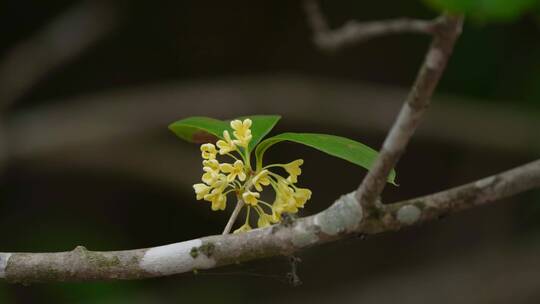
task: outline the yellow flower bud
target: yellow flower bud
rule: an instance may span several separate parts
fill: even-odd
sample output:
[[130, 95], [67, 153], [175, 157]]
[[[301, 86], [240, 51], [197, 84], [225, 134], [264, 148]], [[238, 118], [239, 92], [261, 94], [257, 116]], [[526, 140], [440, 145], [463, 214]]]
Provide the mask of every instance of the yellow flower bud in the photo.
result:
[[209, 171], [213, 171], [217, 173], [219, 173], [220, 169], [220, 163], [215, 159], [212, 159], [208, 160], [204, 160], [203, 163], [203, 170], [207, 172]]
[[208, 144], [204, 144], [200, 147], [202, 154], [202, 158], [205, 159], [215, 159], [216, 157], [217, 151], [215, 145], [210, 143], [206, 143]]
[[199, 200], [203, 199], [205, 195], [207, 195], [212, 188], [202, 183], [197, 183], [199, 184], [194, 184], [193, 187], [195, 191], [196, 195], [196, 199]]
[[224, 140], [218, 140], [216, 144], [219, 148], [219, 152], [222, 156], [223, 155], [236, 150], [236, 146], [234, 142], [231, 138], [229, 133], [226, 129], [223, 133]]
[[215, 159], [210, 159], [212, 160], [204, 160], [203, 163], [203, 171], [206, 171], [205, 172], [202, 177], [202, 181], [208, 185], [213, 186], [220, 178], [220, 166], [219, 162]]
[[219, 176], [219, 174], [218, 174], [213, 171], [208, 171], [202, 175], [202, 181], [208, 185], [211, 186], [218, 180]]

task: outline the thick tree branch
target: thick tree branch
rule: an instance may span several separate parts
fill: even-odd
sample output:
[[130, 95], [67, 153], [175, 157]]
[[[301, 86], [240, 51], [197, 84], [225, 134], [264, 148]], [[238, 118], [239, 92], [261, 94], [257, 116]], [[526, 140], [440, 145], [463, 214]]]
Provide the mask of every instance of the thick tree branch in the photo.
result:
[[0, 253], [0, 277], [12, 282], [72, 281], [134, 279], [164, 276], [188, 272], [198, 269], [205, 269], [277, 255], [289, 255], [301, 249], [358, 234], [372, 234], [399, 229], [439, 218], [444, 215], [491, 202], [535, 188], [540, 188], [540, 159], [512, 170], [452, 189], [431, 195], [388, 205], [375, 217], [366, 217], [356, 199], [354, 193], [344, 195], [327, 209], [315, 215], [297, 220], [288, 224], [282, 224], [255, 230], [246, 233], [211, 236], [153, 248], [107, 252], [94, 252], [80, 246], [69, 252], [51, 253]]
[[372, 168], [359, 187], [356, 197], [368, 212], [376, 207], [376, 201], [386, 184], [387, 177], [405, 150], [410, 139], [417, 128], [425, 111], [429, 106], [434, 91], [441, 77], [447, 62], [453, 50], [454, 45], [462, 30], [463, 17], [459, 16], [443, 15], [436, 27], [433, 40], [416, 80], [398, 116], [384, 142], [379, 155]]

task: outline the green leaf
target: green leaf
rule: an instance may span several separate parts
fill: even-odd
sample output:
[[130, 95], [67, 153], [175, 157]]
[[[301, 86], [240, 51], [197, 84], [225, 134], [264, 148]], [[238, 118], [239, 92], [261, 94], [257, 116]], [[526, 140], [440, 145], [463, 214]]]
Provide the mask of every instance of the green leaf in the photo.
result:
[[169, 125], [169, 129], [175, 133], [179, 137], [189, 142], [198, 143], [214, 142], [218, 138], [222, 138], [222, 134], [224, 130], [228, 130], [230, 127], [226, 121], [219, 120], [207, 117], [190, 117], [175, 122]]
[[476, 19], [487, 21], [506, 21], [514, 19], [538, 5], [539, 1], [537, 0], [423, 0], [431, 6], [439, 10], [445, 10], [456, 13], [463, 13]]
[[[231, 132], [230, 121], [226, 121], [205, 117], [191, 117], [174, 122], [168, 128], [181, 138], [189, 142], [200, 143], [214, 142], [218, 139], [222, 139], [224, 130]], [[251, 119], [253, 123], [251, 128], [252, 134], [252, 139], [249, 148], [250, 151], [269, 133], [280, 119], [282, 117], [275, 115], [254, 115], [236, 118], [242, 120], [247, 118]]]
[[[311, 147], [328, 154], [348, 161], [369, 170], [372, 166], [378, 154], [375, 150], [359, 142], [347, 138], [326, 134], [304, 133], [283, 133], [267, 139], [263, 141], [258, 145], [256, 150], [257, 166], [258, 169], [262, 168], [263, 155], [268, 148], [277, 143], [284, 141], [289, 141], [305, 145]], [[395, 185], [396, 172], [392, 170], [387, 180], [391, 183]]]
[[281, 116], [275, 115], [254, 115], [250, 116], [246, 116], [237, 118], [242, 120], [248, 118], [252, 120], [252, 125], [251, 129], [252, 133], [252, 139], [249, 145], [249, 151], [252, 151], [255, 147], [274, 127], [281, 118]]

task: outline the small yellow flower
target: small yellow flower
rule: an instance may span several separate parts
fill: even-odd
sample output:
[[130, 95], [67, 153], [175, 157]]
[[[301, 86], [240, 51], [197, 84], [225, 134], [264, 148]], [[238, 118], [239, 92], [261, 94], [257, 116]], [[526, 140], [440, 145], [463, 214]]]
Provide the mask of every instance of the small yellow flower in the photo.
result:
[[218, 180], [219, 176], [219, 174], [213, 171], [206, 171], [202, 176], [202, 181], [206, 184], [210, 186], [211, 186]]
[[286, 202], [285, 209], [284, 207], [285, 212], [293, 214], [298, 212], [298, 207], [296, 206], [296, 202], [293, 197], [290, 197]]
[[272, 221], [273, 223], [277, 223], [281, 221], [281, 216], [284, 211], [280, 204], [275, 202], [274, 203], [272, 207]]
[[208, 167], [205, 167], [205, 171], [206, 171], [202, 176], [202, 181], [206, 184], [212, 187], [216, 187], [216, 183], [220, 180], [220, 175], [223, 175], [211, 170], [210, 171]]
[[274, 221], [280, 221], [281, 219], [281, 214], [287, 210], [285, 210], [286, 204], [284, 200], [283, 200], [281, 195], [277, 194], [275, 200], [272, 205], [272, 208], [273, 214], [272, 214]]
[[230, 164], [226, 163], [220, 165], [221, 172], [228, 173], [227, 178], [228, 182], [232, 182], [238, 176], [239, 181], [245, 181], [246, 177], [246, 175], [243, 162], [239, 160], [237, 160], [234, 164]]
[[282, 215], [285, 211], [283, 210], [279, 211], [275, 210], [275, 212], [273, 209], [272, 219], [274, 223], [277, 223], [282, 221]]
[[277, 210], [281, 210], [281, 212], [295, 213], [299, 210], [296, 205], [296, 201], [294, 196], [294, 192], [285, 181], [279, 181], [278, 184], [278, 190], [276, 194], [276, 200], [278, 203]]
[[212, 186], [219, 178], [220, 176], [219, 171], [220, 173], [220, 166], [219, 162], [215, 159], [212, 159], [208, 160], [204, 160], [203, 163], [203, 171], [205, 172], [202, 177], [202, 181], [208, 185]]
[[231, 127], [234, 131], [233, 130], [233, 135], [237, 138], [237, 142], [240, 146], [244, 147], [248, 146], [251, 139], [252, 139], [251, 128], [252, 123], [251, 119], [245, 119], [244, 121], [238, 120], [234, 120], [230, 122]]
[[223, 133], [224, 140], [218, 140], [216, 144], [219, 148], [219, 154], [223, 155], [236, 150], [236, 146], [234, 141], [231, 138], [229, 133], [226, 129]]
[[226, 195], [223, 194], [221, 188], [215, 188], [210, 192], [211, 193], [204, 196], [204, 200], [208, 201], [212, 203], [211, 208], [214, 211], [220, 210], [224, 210], [226, 207], [226, 203], [227, 199]]
[[296, 202], [296, 207], [301, 208], [303, 208], [304, 204], [311, 198], [312, 193], [309, 189], [303, 188], [297, 188], [293, 195]]
[[256, 189], [257, 191], [262, 192], [263, 190], [262, 186], [267, 186], [270, 184], [270, 180], [268, 176], [269, 175], [269, 171], [265, 169], [266, 170], [263, 170], [254, 177], [252, 181], [253, 185]]
[[250, 225], [247, 223], [246, 223], [239, 228], [233, 231], [234, 234], [242, 232], [246, 232], [251, 230], [252, 229]]
[[217, 151], [215, 145], [210, 143], [206, 143], [208, 144], [204, 144], [200, 147], [202, 154], [202, 158], [208, 160], [217, 158], [216, 157]]
[[208, 194], [212, 188], [211, 187], [206, 185], [207, 184], [199, 183], [198, 184], [194, 184], [193, 187], [195, 191], [197, 200], [200, 200], [204, 198], [204, 196]]
[[245, 203], [248, 205], [256, 206], [258, 202], [258, 198], [260, 197], [260, 194], [256, 192], [252, 192], [248, 190], [249, 191], [245, 191], [242, 195], [242, 197]]
[[[217, 173], [219, 173], [220, 169], [220, 163], [215, 159], [212, 159], [208, 160], [203, 160], [203, 170], [208, 171], [213, 171]], [[205, 169], [206, 168], [208, 169]]]
[[226, 195], [225, 195], [222, 194], [218, 196], [213, 200], [210, 202], [212, 203], [211, 208], [214, 211], [221, 210], [225, 210], [226, 206], [226, 203], [227, 199]]
[[277, 186], [277, 195], [280, 196], [286, 197], [292, 195], [293, 190], [289, 185], [288, 181], [282, 178], [278, 181]]
[[290, 182], [295, 183], [297, 182], [297, 177], [302, 174], [301, 173], [302, 171], [300, 167], [303, 163], [304, 162], [301, 158], [291, 162], [283, 166], [286, 171], [289, 175], [290, 176], [286, 179]]
[[273, 219], [272, 215], [269, 215], [265, 213], [261, 213], [259, 216], [259, 218], [257, 224], [259, 228], [263, 228], [269, 226], [273, 223]]

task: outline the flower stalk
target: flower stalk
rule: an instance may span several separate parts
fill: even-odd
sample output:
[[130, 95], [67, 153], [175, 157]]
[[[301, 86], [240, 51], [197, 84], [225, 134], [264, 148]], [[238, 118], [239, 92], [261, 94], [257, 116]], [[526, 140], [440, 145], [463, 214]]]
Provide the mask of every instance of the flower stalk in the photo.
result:
[[228, 234], [229, 234], [240, 212], [244, 206], [244, 202], [242, 200], [238, 200], [234, 210], [233, 211], [222, 233], [223, 235]]

